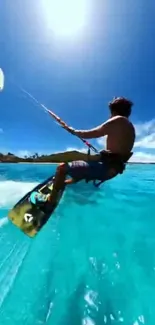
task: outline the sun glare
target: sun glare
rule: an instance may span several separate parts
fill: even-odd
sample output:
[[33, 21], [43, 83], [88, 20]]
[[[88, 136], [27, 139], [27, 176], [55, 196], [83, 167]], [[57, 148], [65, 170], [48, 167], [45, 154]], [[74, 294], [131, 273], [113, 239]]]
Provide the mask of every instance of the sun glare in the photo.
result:
[[50, 29], [56, 34], [64, 36], [72, 36], [80, 32], [84, 27], [87, 21], [88, 6], [87, 3], [88, 0], [44, 0], [45, 13], [46, 17], [45, 17], [47, 24], [48, 28]]

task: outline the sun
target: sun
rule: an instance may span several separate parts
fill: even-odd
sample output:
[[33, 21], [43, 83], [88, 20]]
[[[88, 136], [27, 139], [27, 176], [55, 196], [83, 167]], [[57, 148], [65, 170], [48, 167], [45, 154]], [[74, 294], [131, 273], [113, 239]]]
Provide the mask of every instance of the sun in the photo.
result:
[[55, 34], [65, 36], [72, 36], [82, 31], [87, 21], [88, 11], [88, 0], [44, 0], [45, 16], [46, 21], [48, 29], [51, 29]]

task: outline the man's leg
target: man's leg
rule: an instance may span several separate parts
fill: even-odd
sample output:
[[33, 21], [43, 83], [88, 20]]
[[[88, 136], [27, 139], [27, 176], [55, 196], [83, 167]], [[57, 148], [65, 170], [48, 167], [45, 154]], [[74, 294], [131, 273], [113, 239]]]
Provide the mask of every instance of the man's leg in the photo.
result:
[[[89, 181], [92, 180], [96, 180], [104, 182], [116, 176], [118, 173], [115, 168], [110, 168], [106, 162], [92, 161], [87, 162], [81, 161], [76, 161], [68, 164], [68, 169], [67, 174], [76, 182], [83, 180]], [[71, 181], [69, 180], [70, 183], [74, 183]]]
[[[59, 191], [63, 189], [65, 185], [76, 183], [82, 180], [88, 180], [86, 181], [94, 180], [105, 181], [112, 178], [116, 176], [117, 174], [116, 170], [112, 168], [109, 169], [107, 165], [96, 161], [87, 163], [88, 162], [80, 161], [73, 161], [75, 162], [69, 164], [63, 163], [60, 164], [57, 168], [55, 176], [55, 180], [54, 180], [52, 193], [48, 198], [48, 200], [52, 202], [53, 204], [57, 202], [57, 198], [59, 194]], [[71, 178], [66, 180], [67, 175], [71, 177]]]
[[61, 163], [57, 168], [54, 181], [53, 186], [52, 193], [48, 199], [50, 201], [52, 201], [52, 203], [56, 203], [58, 195], [59, 195], [59, 191], [64, 188], [65, 181], [67, 173], [67, 165], [65, 163]]
[[69, 162], [68, 167], [67, 174], [75, 181], [73, 182], [78, 182], [84, 180], [88, 181], [91, 180], [99, 179], [100, 181], [103, 177], [104, 169], [101, 164], [97, 161], [91, 161], [87, 162], [83, 161], [75, 161], [70, 163]]
[[[62, 152], [50, 155], [50, 162], [60, 163], [63, 162], [65, 163], [75, 161], [83, 161], [87, 162], [88, 160], [88, 155], [89, 154], [78, 151], [74, 150], [75, 151], [70, 151]], [[90, 155], [89, 158], [90, 161], [95, 161], [99, 160], [100, 156], [99, 154], [93, 154], [95, 155]]]

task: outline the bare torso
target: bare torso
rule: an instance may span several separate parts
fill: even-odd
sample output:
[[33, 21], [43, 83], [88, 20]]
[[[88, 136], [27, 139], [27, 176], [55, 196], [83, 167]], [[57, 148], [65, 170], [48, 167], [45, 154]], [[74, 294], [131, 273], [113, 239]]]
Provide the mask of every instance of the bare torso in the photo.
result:
[[[98, 138], [107, 137], [106, 141], [106, 145], [103, 149], [105, 152], [105, 149], [113, 153], [119, 154], [122, 156], [128, 156], [131, 152], [133, 148], [135, 140], [135, 130], [133, 125], [127, 118], [120, 116], [114, 116], [102, 124], [93, 129], [87, 130], [74, 130], [74, 134], [82, 138], [87, 139], [93, 139]], [[51, 162], [67, 162], [75, 160], [82, 160], [87, 161], [88, 155], [84, 153], [77, 151], [68, 152], [55, 154], [54, 153], [54, 157], [51, 156]], [[94, 160], [98, 159], [98, 155], [92, 155], [93, 159]], [[68, 127], [68, 131], [73, 130], [72, 128]]]
[[104, 151], [105, 149], [117, 154], [126, 154], [130, 153], [133, 147], [135, 139], [135, 130], [133, 124], [126, 118], [122, 116], [113, 116], [108, 120], [94, 129], [79, 131], [81, 130], [77, 130], [76, 129], [75, 134], [83, 138], [87, 139], [100, 138], [105, 136], [107, 137], [106, 144], [106, 148], [103, 148]]
[[113, 123], [112, 127], [109, 127], [109, 131], [107, 133], [106, 150], [108, 150], [114, 153], [125, 154], [131, 152], [134, 144], [135, 138], [135, 130], [133, 125], [128, 119], [121, 116], [116, 116], [118, 117], [113, 118]]

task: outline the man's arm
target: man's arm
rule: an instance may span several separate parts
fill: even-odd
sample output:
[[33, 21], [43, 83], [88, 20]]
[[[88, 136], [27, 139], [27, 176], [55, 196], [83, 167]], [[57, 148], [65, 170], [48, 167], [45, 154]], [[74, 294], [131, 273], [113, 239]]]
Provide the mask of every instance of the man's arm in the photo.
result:
[[115, 118], [107, 120], [105, 123], [104, 123], [95, 128], [88, 130], [73, 130], [73, 134], [74, 134], [82, 138], [86, 139], [90, 139], [102, 137], [109, 134], [113, 125], [113, 124], [116, 119], [117, 118]]

